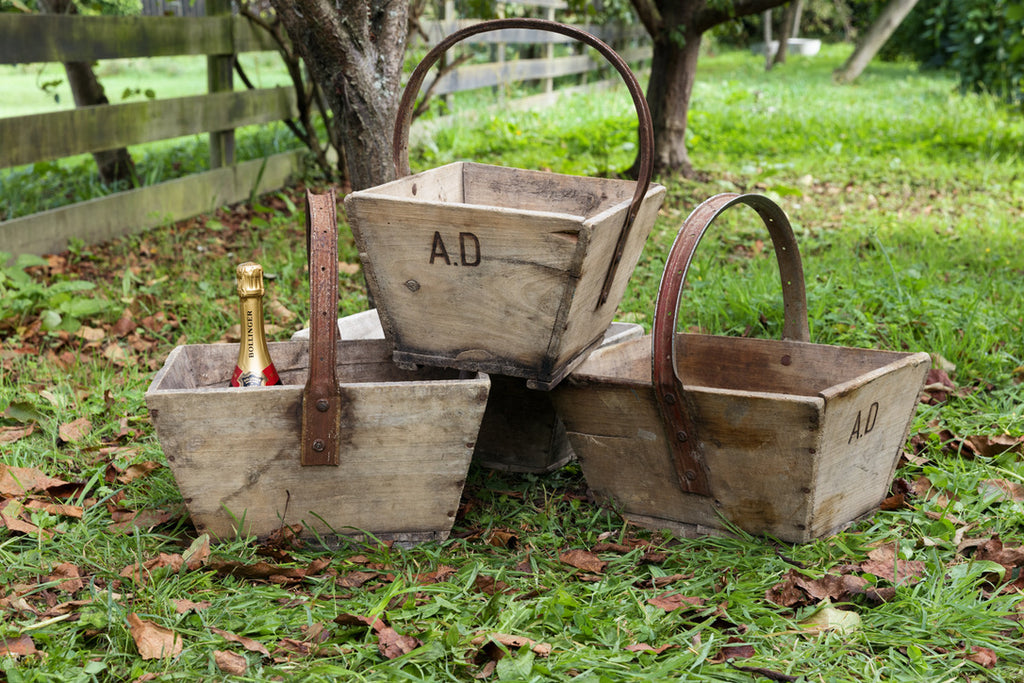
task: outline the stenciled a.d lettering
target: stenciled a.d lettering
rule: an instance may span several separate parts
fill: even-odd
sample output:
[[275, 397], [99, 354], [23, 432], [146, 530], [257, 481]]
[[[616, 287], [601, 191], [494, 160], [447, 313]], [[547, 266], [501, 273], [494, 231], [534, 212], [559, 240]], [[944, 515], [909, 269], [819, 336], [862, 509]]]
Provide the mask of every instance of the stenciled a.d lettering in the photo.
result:
[[475, 234], [468, 232], [462, 232], [458, 233], [459, 253], [459, 261], [453, 261], [439, 231], [434, 231], [429, 264], [441, 261], [446, 265], [478, 266], [481, 261], [480, 241]]
[[878, 402], [873, 402], [869, 407], [866, 413], [862, 417], [862, 411], [858, 410], [856, 418], [848, 440], [848, 446], [855, 439], [859, 439], [872, 431], [876, 424], [879, 408]]

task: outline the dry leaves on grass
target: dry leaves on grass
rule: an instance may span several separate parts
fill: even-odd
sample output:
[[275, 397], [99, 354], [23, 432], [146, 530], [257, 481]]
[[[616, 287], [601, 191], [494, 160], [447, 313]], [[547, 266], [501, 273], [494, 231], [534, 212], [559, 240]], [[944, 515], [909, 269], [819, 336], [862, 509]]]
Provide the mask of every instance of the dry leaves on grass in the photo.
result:
[[378, 636], [378, 648], [381, 654], [387, 659], [393, 659], [413, 651], [423, 643], [415, 637], [400, 634], [386, 623], [382, 618], [373, 618], [350, 614], [342, 614], [334, 619], [335, 623], [345, 626], [363, 626], [368, 627]]
[[247, 661], [245, 657], [241, 655], [227, 651], [214, 650], [214, 661], [219, 670], [229, 675], [238, 676], [244, 676], [247, 672]]
[[226, 640], [240, 645], [248, 651], [255, 652], [269, 658], [270, 654], [269, 650], [260, 642], [247, 637], [239, 636], [235, 634], [212, 626], [209, 630], [213, 633], [220, 636]]
[[578, 549], [574, 549], [561, 554], [560, 559], [561, 562], [593, 574], [599, 574], [603, 573], [607, 563], [599, 558], [595, 553], [588, 551]]
[[142, 660], [169, 658], [179, 655], [183, 648], [182, 637], [173, 631], [141, 618], [136, 613], [129, 613], [128, 618], [131, 634]]
[[16, 660], [23, 657], [36, 654], [37, 650], [31, 637], [23, 634], [17, 637], [8, 638], [0, 637], [0, 657], [10, 657]]
[[697, 597], [684, 596], [675, 592], [668, 592], [652, 598], [647, 601], [650, 605], [669, 612], [681, 609], [691, 609], [703, 606], [705, 601], [701, 598]]
[[508, 654], [514, 654], [524, 648], [528, 648], [532, 656], [546, 657], [551, 654], [552, 646], [547, 643], [542, 643], [526, 637], [503, 633], [492, 632], [478, 635], [472, 639], [470, 644], [478, 648], [469, 659], [474, 664], [482, 668], [473, 676], [477, 680], [488, 678], [493, 674], [501, 660]]

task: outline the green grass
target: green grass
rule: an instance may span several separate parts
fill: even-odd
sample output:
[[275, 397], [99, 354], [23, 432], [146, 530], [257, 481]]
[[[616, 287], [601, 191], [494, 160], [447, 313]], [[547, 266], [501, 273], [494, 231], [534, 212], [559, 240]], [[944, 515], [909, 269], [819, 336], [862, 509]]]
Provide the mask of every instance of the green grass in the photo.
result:
[[[0, 533], [0, 637], [29, 636], [43, 655], [0, 659], [8, 680], [221, 679], [213, 651], [230, 650], [247, 660], [246, 680], [474, 680], [489, 659], [473, 638], [500, 631], [551, 645], [547, 657], [513, 646], [488, 680], [765, 681], [736, 667], [758, 667], [814, 681], [1019, 681], [1024, 674], [1019, 588], [1001, 587], [993, 562], [978, 561], [964, 540], [1000, 538], [1006, 549], [1024, 546], [1024, 502], [992, 496], [985, 480], [1024, 481], [1020, 450], [973, 458], [961, 441], [969, 436], [1024, 435], [1024, 199], [1024, 122], [988, 98], [957, 96], [955, 79], [901, 65], [873, 64], [857, 86], [835, 87], [828, 78], [848, 49], [828, 46], [818, 59], [797, 59], [765, 75], [758, 58], [736, 51], [703, 60], [691, 113], [691, 155], [702, 179], [662, 178], [669, 195], [620, 308], [619, 318], [650, 326], [654, 299], [668, 247], [685, 217], [702, 199], [720, 191], [757, 191], [775, 197], [794, 222], [805, 266], [813, 342], [929, 352], [956, 366], [949, 374], [966, 393], [936, 405], [919, 405], [910, 432], [921, 440], [917, 458], [896, 473], [908, 483], [926, 477], [938, 495], [919, 494], [907, 508], [877, 513], [846, 532], [795, 547], [749, 537], [678, 540], [628, 527], [616, 513], [587, 502], [585, 481], [575, 463], [551, 475], [509, 475], [472, 468], [452, 540], [407, 549], [352, 545], [325, 554], [310, 546], [275, 559], [255, 540], [239, 539], [213, 545], [212, 556], [222, 562], [267, 562], [297, 569], [323, 557], [329, 564], [296, 583], [238, 578], [212, 569], [156, 569], [143, 584], [118, 576], [127, 565], [186, 550], [195, 535], [172, 475], [166, 467], [126, 484], [109, 475], [111, 466], [165, 460], [142, 399], [153, 372], [175, 344], [221, 341], [234, 320], [233, 265], [258, 259], [270, 275], [267, 292], [300, 317], [291, 322], [268, 312], [278, 340], [302, 325], [308, 307], [302, 217], [295, 191], [104, 245], [80, 246], [24, 278], [7, 268], [9, 296], [0, 297], [0, 427], [37, 426], [31, 435], [0, 445], [1, 461], [83, 484], [75, 500], [89, 503], [81, 519], [36, 510], [30, 518], [53, 535]], [[480, 112], [413, 149], [413, 167], [422, 169], [460, 158], [574, 173], [617, 173], [632, 163], [635, 125], [625, 92], [580, 98], [544, 112]], [[782, 325], [778, 277], [764, 229], [746, 208], [724, 214], [701, 244], [683, 300], [684, 324], [722, 335], [777, 336]], [[862, 619], [853, 632], [809, 633], [798, 626], [819, 604], [778, 605], [765, 596], [793, 570], [812, 581], [828, 573], [855, 575], [883, 589], [892, 583], [856, 568], [880, 544], [895, 544], [902, 560], [923, 562], [923, 580], [897, 586], [886, 603], [851, 596], [837, 605]], [[128, 630], [129, 613], [179, 633], [185, 647], [175, 661], [141, 660]], [[382, 657], [370, 630], [334, 621], [343, 614], [384, 617], [397, 632], [417, 637], [423, 645], [392, 661]], [[633, 539], [648, 541], [656, 550], [600, 551], [607, 566], [596, 581], [558, 560], [563, 552]], [[34, 326], [51, 309], [74, 319], [76, 296], [108, 303], [77, 321], [108, 334], [95, 342], [72, 320], [48, 330]], [[115, 509], [168, 511], [168, 522], [120, 534], [108, 530]], [[367, 306], [359, 275], [342, 275], [339, 314], [353, 313]], [[72, 595], [46, 580], [62, 562], [78, 566], [85, 585]], [[704, 601], [697, 607], [667, 612], [648, 601], [669, 590]], [[93, 430], [76, 442], [61, 438], [60, 427], [85, 416]], [[271, 651], [269, 658], [227, 640], [214, 629], [253, 639]], [[376, 574], [358, 589], [337, 580], [358, 570]], [[126, 310], [135, 327], [118, 339], [109, 331]], [[343, 229], [341, 261], [357, 260], [351, 235]], [[512, 534], [517, 542], [502, 548], [489, 542], [496, 530]], [[210, 603], [203, 610], [175, 611], [181, 599]], [[992, 669], [967, 659], [973, 649], [996, 660]], [[637, 643], [669, 648], [658, 654], [626, 650]], [[725, 660], [739, 645], [750, 645], [753, 657]], [[448, 566], [453, 572], [434, 584], [426, 576]], [[651, 588], [654, 578], [676, 576], [665, 588]], [[491, 578], [509, 592], [483, 592]], [[1018, 582], [1020, 561], [1002, 579]], [[75, 281], [96, 283], [95, 290], [78, 291]]]

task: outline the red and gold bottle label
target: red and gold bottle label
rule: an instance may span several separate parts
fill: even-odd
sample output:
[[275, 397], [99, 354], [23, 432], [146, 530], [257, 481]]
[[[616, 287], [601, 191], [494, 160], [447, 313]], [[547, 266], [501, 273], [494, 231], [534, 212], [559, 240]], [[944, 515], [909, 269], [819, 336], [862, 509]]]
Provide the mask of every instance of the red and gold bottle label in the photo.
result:
[[272, 386], [280, 384], [280, 379], [274, 366], [270, 365], [259, 372], [251, 371], [244, 371], [236, 365], [231, 380], [231, 387], [245, 387]]

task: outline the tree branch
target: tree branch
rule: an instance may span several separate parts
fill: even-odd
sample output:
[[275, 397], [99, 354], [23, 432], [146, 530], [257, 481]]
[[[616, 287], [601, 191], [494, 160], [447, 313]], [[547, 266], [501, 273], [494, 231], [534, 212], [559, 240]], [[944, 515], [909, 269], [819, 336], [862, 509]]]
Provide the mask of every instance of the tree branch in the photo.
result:
[[789, 0], [733, 0], [729, 7], [724, 8], [704, 6], [697, 14], [695, 18], [696, 29], [701, 34], [713, 27], [730, 20], [766, 11], [785, 4]]
[[663, 20], [659, 10], [655, 4], [654, 0], [633, 0], [633, 5], [641, 22], [645, 27], [648, 33], [652, 38], [660, 34], [664, 27]]

